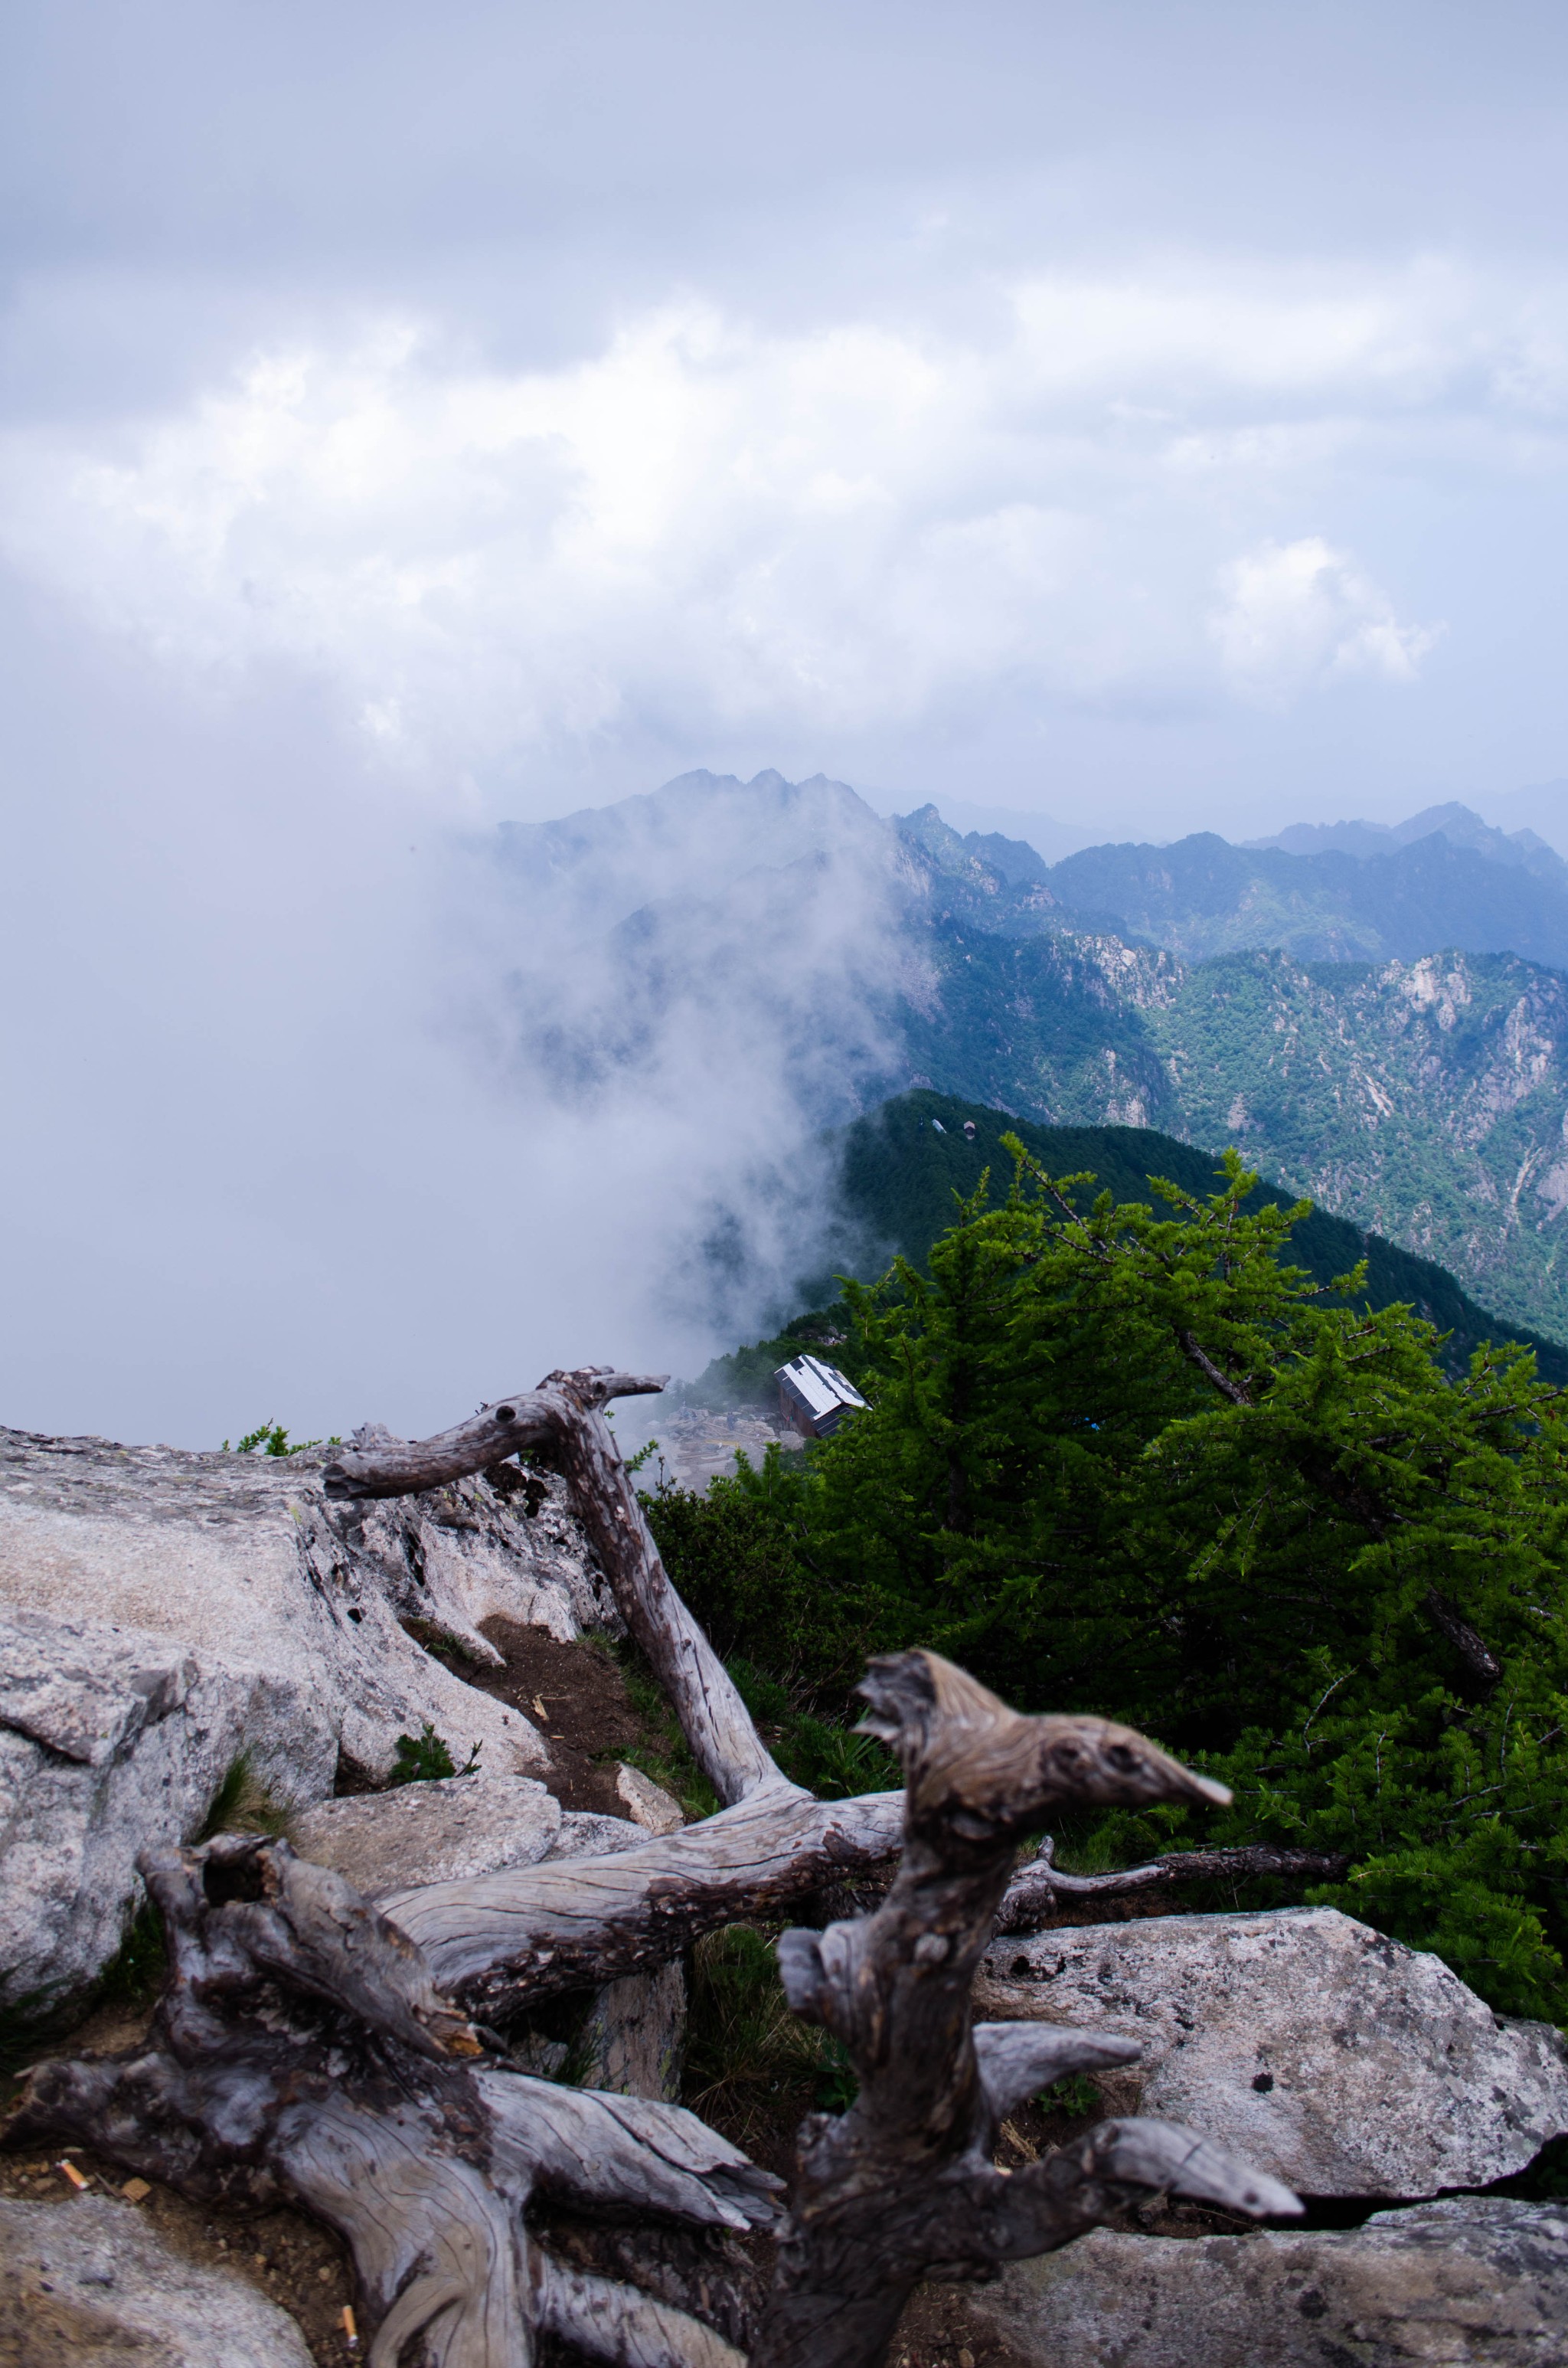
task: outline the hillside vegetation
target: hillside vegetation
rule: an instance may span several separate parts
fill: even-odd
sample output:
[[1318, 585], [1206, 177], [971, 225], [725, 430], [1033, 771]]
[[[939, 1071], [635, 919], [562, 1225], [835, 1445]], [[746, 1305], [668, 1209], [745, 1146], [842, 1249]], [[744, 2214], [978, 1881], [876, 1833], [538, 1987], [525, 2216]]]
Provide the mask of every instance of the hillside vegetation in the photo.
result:
[[[1091, 1177], [1074, 1197], [1085, 1208], [1101, 1188], [1119, 1201], [1150, 1201], [1155, 1177], [1199, 1196], [1214, 1188], [1217, 1156], [1154, 1130], [1128, 1127], [1041, 1127], [956, 1098], [919, 1089], [897, 1097], [855, 1121], [840, 1136], [840, 1188], [847, 1219], [868, 1252], [854, 1269], [863, 1281], [880, 1273], [896, 1253], [925, 1268], [930, 1250], [987, 1173], [1005, 1178], [1013, 1167], [1005, 1139], [1015, 1134], [1048, 1173]], [[1568, 1349], [1479, 1307], [1447, 1269], [1314, 1207], [1294, 1224], [1290, 1256], [1320, 1287], [1364, 1265], [1359, 1304], [1377, 1309], [1402, 1303], [1447, 1338], [1437, 1351], [1447, 1370], [1459, 1372], [1483, 1342], [1513, 1339], [1534, 1350], [1542, 1378], [1568, 1385]], [[837, 1278], [822, 1277], [802, 1293], [821, 1304], [773, 1337], [716, 1360], [686, 1392], [693, 1403], [715, 1406], [773, 1402], [776, 1367], [806, 1347], [855, 1361]], [[1290, 1205], [1291, 1196], [1266, 1179], [1257, 1184], [1246, 1206]]]
[[[847, 1287], [845, 1349], [871, 1406], [833, 1440], [692, 1495], [660, 1494], [650, 1512], [675, 1580], [723, 1652], [799, 1713], [836, 1718], [868, 1653], [920, 1644], [961, 1660], [1021, 1708], [1098, 1712], [1132, 1722], [1233, 1785], [1233, 1806], [1203, 1820], [1206, 1839], [1283, 1842], [1349, 1853], [1347, 1880], [1315, 1895], [1415, 1945], [1433, 1948], [1501, 2010], [1568, 2018], [1568, 1469], [1564, 1404], [1523, 1347], [1479, 1348], [1457, 1377], [1445, 1371], [1434, 1327], [1408, 1310], [1368, 1308], [1359, 1278], [1330, 1295], [1290, 1255], [1305, 1213], [1267, 1201], [1233, 1153], [1216, 1190], [1092, 1199], [1053, 1177], [1018, 1138], [991, 1203], [978, 1192], [931, 1247], [927, 1272], [901, 1259], [880, 1285]], [[1062, 1838], [1080, 1865], [1119, 1861], [1200, 1838], [1185, 1811], [1080, 1819]]]

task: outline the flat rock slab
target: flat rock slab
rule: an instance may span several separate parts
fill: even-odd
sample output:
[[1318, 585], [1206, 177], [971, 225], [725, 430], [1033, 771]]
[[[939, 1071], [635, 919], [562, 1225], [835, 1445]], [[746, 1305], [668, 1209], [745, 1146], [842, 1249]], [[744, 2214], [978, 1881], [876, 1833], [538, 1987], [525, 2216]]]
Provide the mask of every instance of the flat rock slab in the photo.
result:
[[0, 2361], [26, 2368], [312, 2368], [311, 2356], [296, 2320], [236, 2277], [191, 2264], [172, 2251], [130, 2206], [92, 2196], [60, 2204], [0, 2201]]
[[1560, 2368], [1568, 2355], [1568, 2205], [1462, 2196], [1376, 2215], [1356, 2230], [1177, 2239], [1096, 2232], [1054, 2254], [1007, 2268], [997, 2285], [975, 2291], [970, 2303], [977, 2332], [997, 2339], [1028, 2368]]
[[648, 1839], [647, 1829], [634, 1822], [601, 1813], [566, 1811], [562, 1813], [560, 1834], [546, 1856], [551, 1861], [582, 1857], [613, 1854], [642, 1845]]
[[559, 1804], [537, 1779], [476, 1774], [399, 1784], [384, 1792], [323, 1802], [291, 1819], [288, 1837], [299, 1856], [339, 1873], [369, 1899], [426, 1884], [462, 1879], [536, 1863], [549, 1854], [560, 1837], [562, 1814]]
[[991, 1978], [1036, 1989], [1040, 2016], [1140, 2040], [1136, 2100], [1118, 2080], [1115, 2107], [1190, 2124], [1306, 2194], [1414, 2199], [1492, 2182], [1522, 2170], [1548, 2141], [1568, 2131], [1568, 2045], [1551, 2026], [1500, 2019], [1437, 1957], [1414, 1951], [1330, 1908], [1150, 1918], [1123, 1924], [1063, 1929], [996, 1943], [984, 1961]]

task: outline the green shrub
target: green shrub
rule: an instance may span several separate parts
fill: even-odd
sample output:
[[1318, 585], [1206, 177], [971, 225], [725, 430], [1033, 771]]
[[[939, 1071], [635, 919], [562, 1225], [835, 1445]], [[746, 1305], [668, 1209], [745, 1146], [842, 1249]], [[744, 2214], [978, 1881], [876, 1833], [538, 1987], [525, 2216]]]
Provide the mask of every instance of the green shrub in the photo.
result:
[[482, 1746], [475, 1743], [462, 1769], [457, 1769], [449, 1746], [426, 1720], [418, 1737], [400, 1734], [395, 1743], [393, 1770], [388, 1779], [389, 1786], [476, 1773]]
[[725, 1652], [785, 1690], [778, 1748], [846, 1759], [801, 1721], [842, 1731], [845, 1698], [869, 1652], [924, 1644], [962, 1663], [1020, 1709], [1093, 1712], [1127, 1719], [1233, 1786], [1230, 1811], [1061, 1819], [1062, 1847], [1091, 1861], [1206, 1841], [1270, 1840], [1348, 1853], [1349, 1877], [1313, 1895], [1444, 1958], [1500, 2010], [1568, 2018], [1568, 1416], [1523, 1349], [1482, 1347], [1456, 1378], [1444, 1370], [1442, 1337], [1403, 1307], [1367, 1308], [1358, 1272], [1320, 1286], [1287, 1261], [1294, 1212], [1244, 1206], [1256, 1183], [1233, 1153], [1206, 1199], [1156, 1185], [1162, 1208], [1090, 1197], [1093, 1178], [1050, 1178], [1013, 1143], [1016, 1174], [1006, 1201], [989, 1206], [984, 1182], [920, 1270], [901, 1260], [879, 1287], [846, 1286], [867, 1412], [790, 1464], [773, 1456], [695, 1497], [653, 1499], [650, 1514], [676, 1582]]

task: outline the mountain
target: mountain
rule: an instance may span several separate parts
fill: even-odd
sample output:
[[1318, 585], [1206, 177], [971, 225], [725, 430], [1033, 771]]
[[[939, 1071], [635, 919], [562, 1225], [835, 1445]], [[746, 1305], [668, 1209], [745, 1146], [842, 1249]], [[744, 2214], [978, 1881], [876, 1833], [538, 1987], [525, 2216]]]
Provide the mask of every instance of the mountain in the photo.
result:
[[[789, 783], [772, 772], [749, 782], [694, 773], [643, 799], [504, 835], [490, 852], [513, 918], [516, 968], [497, 1003], [550, 1087], [596, 1107], [616, 1072], [652, 1078], [660, 1107], [719, 1106], [745, 1149], [733, 1164], [728, 1214], [710, 1182], [692, 1188], [700, 1258], [728, 1257], [771, 1160], [775, 1240], [821, 1209], [830, 1188], [812, 1144], [827, 1130], [910, 1087], [949, 1094], [1048, 1126], [1151, 1128], [1196, 1145], [1236, 1144], [1282, 1188], [1445, 1269], [1507, 1321], [1568, 1342], [1568, 974], [1512, 941], [1510, 918], [1559, 893], [1535, 872], [1428, 834], [1386, 856], [1238, 849], [1209, 837], [1165, 848], [1094, 848], [1051, 867], [1017, 842], [949, 829], [935, 806], [884, 822], [841, 782]], [[1220, 920], [1235, 912], [1241, 878], [1264, 881], [1308, 944], [1346, 951], [1356, 894], [1382, 902], [1375, 961], [1322, 960], [1265, 943], [1216, 952], [1160, 943], [1169, 910], [1197, 911], [1205, 877]], [[1490, 891], [1511, 900], [1478, 928]], [[1128, 882], [1149, 888], [1130, 921]]]
[[[1149, 1178], [1160, 1176], [1198, 1198], [1216, 1190], [1216, 1156], [1152, 1129], [1040, 1127], [983, 1106], [922, 1089], [897, 1097], [853, 1122], [842, 1136], [842, 1177], [846, 1207], [869, 1237], [923, 1264], [932, 1242], [952, 1223], [958, 1200], [971, 1197], [988, 1168], [994, 1199], [1005, 1193], [1013, 1169], [1001, 1137], [1013, 1133], [1054, 1177], [1089, 1173], [1119, 1201], [1153, 1201]], [[1568, 1384], [1568, 1349], [1518, 1325], [1505, 1324], [1475, 1304], [1443, 1267], [1316, 1209], [1294, 1232], [1290, 1256], [1323, 1285], [1367, 1260], [1365, 1298], [1374, 1308], [1403, 1302], [1449, 1335], [1452, 1361], [1461, 1364], [1483, 1340], [1512, 1338], [1534, 1349], [1542, 1376], [1558, 1386]], [[1294, 1197], [1265, 1182], [1248, 1206]]]
[[[1124, 933], [1196, 957], [1271, 946], [1304, 961], [1410, 961], [1447, 946], [1479, 953], [1506, 951], [1568, 970], [1568, 866], [1540, 840], [1528, 848], [1494, 832], [1509, 851], [1456, 843], [1443, 828], [1379, 852], [1360, 852], [1342, 843], [1298, 852], [1282, 846], [1243, 848], [1204, 832], [1166, 846], [1105, 846], [1072, 855], [1045, 872], [1041, 884], [1059, 906], [1114, 916]], [[1367, 833], [1369, 825], [1326, 826], [1324, 836]], [[1313, 826], [1300, 826], [1286, 837], [1303, 842]]]
[[1394, 851], [1433, 835], [1441, 835], [1451, 846], [1470, 849], [1503, 865], [1525, 869], [1561, 886], [1568, 885], [1568, 865], [1548, 842], [1528, 827], [1510, 833], [1489, 825], [1471, 810], [1455, 802], [1426, 809], [1399, 825], [1386, 825], [1359, 821], [1344, 821], [1329, 825], [1295, 825], [1274, 837], [1247, 842], [1248, 847], [1310, 855], [1332, 849], [1362, 858]]

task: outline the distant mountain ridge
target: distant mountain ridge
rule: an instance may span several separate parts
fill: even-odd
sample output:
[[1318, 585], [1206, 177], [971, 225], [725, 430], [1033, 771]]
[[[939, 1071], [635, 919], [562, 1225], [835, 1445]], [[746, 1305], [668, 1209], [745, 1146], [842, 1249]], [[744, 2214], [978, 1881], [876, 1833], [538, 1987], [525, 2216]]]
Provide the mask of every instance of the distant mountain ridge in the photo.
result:
[[1568, 885], [1568, 865], [1550, 844], [1530, 828], [1510, 833], [1487, 824], [1471, 809], [1455, 801], [1425, 809], [1399, 825], [1384, 825], [1356, 819], [1326, 825], [1295, 825], [1274, 836], [1244, 842], [1245, 847], [1309, 855], [1334, 850], [1363, 858], [1394, 851], [1438, 833], [1453, 847], [1469, 848], [1504, 865], [1526, 869], [1560, 885]]
[[[513, 1020], [559, 1087], [591, 1101], [612, 1069], [652, 1063], [686, 1031], [744, 1097], [778, 1090], [807, 1124], [830, 1127], [910, 1087], [939, 1090], [1047, 1125], [1151, 1127], [1205, 1147], [1233, 1142], [1283, 1187], [1446, 1268], [1508, 1321], [1568, 1342], [1568, 923], [1554, 937], [1557, 886], [1535, 870], [1427, 833], [1386, 855], [1236, 848], [1203, 834], [1169, 848], [1089, 848], [1053, 866], [1002, 834], [950, 831], [934, 804], [884, 822], [844, 783], [696, 774], [622, 805], [504, 833], [494, 849], [531, 956], [511, 985]], [[1521, 915], [1538, 930], [1524, 951], [1514, 944]], [[1172, 911], [1192, 942], [1172, 949]]]

